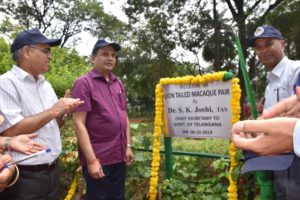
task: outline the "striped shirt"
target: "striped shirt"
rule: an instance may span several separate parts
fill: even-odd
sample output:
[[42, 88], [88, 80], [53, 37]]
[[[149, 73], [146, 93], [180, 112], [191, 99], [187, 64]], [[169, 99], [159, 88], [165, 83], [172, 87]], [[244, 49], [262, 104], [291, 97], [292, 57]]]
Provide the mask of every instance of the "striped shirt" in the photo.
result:
[[[38, 114], [52, 107], [57, 101], [57, 97], [50, 83], [45, 80], [44, 76], [39, 75], [37, 81], [32, 76], [22, 69], [14, 65], [11, 70], [0, 76], [0, 113], [5, 117], [5, 121], [0, 127], [0, 133], [19, 122], [26, 117]], [[51, 148], [51, 152], [37, 156], [22, 162], [21, 165], [33, 165], [50, 163], [56, 159], [61, 152], [61, 143], [59, 127], [55, 119], [51, 121], [36, 131], [39, 137], [32, 139], [35, 141]], [[12, 152], [13, 159], [18, 160], [24, 157], [23, 153]]]

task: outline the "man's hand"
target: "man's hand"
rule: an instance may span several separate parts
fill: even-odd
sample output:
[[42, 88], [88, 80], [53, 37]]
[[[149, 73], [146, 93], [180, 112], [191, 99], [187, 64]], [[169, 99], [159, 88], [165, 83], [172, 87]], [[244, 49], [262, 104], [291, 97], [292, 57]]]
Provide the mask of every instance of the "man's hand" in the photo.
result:
[[67, 89], [65, 92], [64, 98], [71, 98], [71, 93], [70, 89]]
[[102, 167], [99, 161], [97, 160], [96, 160], [91, 163], [87, 165], [88, 172], [91, 177], [95, 179], [99, 179], [104, 177], [105, 175], [102, 169]]
[[61, 97], [58, 101], [51, 109], [54, 113], [56, 117], [60, 117], [66, 114], [72, 113], [77, 107], [84, 103], [84, 102], [77, 98], [77, 99], [66, 97], [62, 98]]
[[4, 118], [1, 114], [0, 117], [0, 125], [4, 122]]
[[6, 164], [12, 161], [12, 159], [10, 155], [0, 155], [0, 192], [4, 189], [5, 189], [7, 184], [9, 183], [12, 176], [14, 174], [15, 168], [14, 166], [10, 166], [9, 168], [3, 168], [4, 166], [4, 164]]
[[24, 153], [28, 155], [46, 149], [46, 146], [45, 146], [34, 141], [32, 139], [37, 137], [39, 135], [32, 133], [34, 134], [29, 134], [19, 135], [15, 137], [10, 141], [9, 145], [12, 150]]
[[[261, 120], [251, 120], [241, 121], [234, 124], [232, 128], [232, 140], [236, 147], [244, 150], [248, 150], [264, 156], [269, 156], [289, 152], [293, 149], [293, 134], [294, 128], [298, 119], [296, 118], [289, 118], [279, 117], [277, 118]], [[249, 137], [249, 135], [257, 135], [254, 137]]]
[[134, 155], [131, 148], [127, 148], [126, 153], [126, 163], [127, 165], [131, 165], [133, 163], [134, 159]]
[[270, 108], [266, 110], [262, 113], [262, 118], [267, 119], [275, 117], [293, 117], [300, 118], [300, 87], [297, 87], [296, 90], [296, 95], [294, 95], [281, 101], [275, 105]]

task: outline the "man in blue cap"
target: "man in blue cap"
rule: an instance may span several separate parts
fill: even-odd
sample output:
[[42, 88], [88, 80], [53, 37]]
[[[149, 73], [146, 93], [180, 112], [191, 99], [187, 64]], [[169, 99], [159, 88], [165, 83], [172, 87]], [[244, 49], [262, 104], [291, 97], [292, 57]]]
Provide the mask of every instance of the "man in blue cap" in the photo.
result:
[[[250, 38], [247, 45], [253, 48], [259, 60], [265, 67], [268, 73], [267, 76], [268, 84], [265, 90], [265, 96], [264, 110], [274, 105], [278, 102], [289, 97], [295, 93], [294, 89], [298, 79], [300, 67], [300, 62], [291, 60], [286, 57], [284, 52], [285, 44], [284, 40], [279, 30], [278, 30], [272, 26], [261, 26], [256, 29], [253, 37]], [[276, 199], [281, 200], [300, 199], [298, 192], [300, 185], [300, 159], [293, 154], [295, 153], [288, 153], [283, 155], [270, 157], [257, 157], [250, 154], [246, 154], [246, 158], [249, 158], [243, 167], [243, 172], [246, 172], [260, 170], [264, 170], [273, 171], [274, 183], [274, 187], [276, 194]]]
[[[54, 200], [58, 200], [59, 178], [59, 174], [57, 160], [61, 152], [61, 147], [60, 132], [59, 128], [66, 114], [70, 113], [83, 102], [78, 99], [69, 98], [67, 93], [64, 98], [58, 99], [50, 83], [44, 79], [43, 74], [49, 70], [49, 65], [51, 58], [51, 47], [57, 46], [61, 43], [61, 39], [47, 39], [37, 28], [20, 32], [14, 40], [11, 46], [12, 57], [16, 64], [11, 69], [0, 77], [0, 113], [4, 116], [5, 120], [0, 127], [0, 132], [2, 136], [6, 136], [13, 137], [22, 134], [36, 133], [39, 136], [33, 140], [51, 149], [51, 153], [46, 153], [23, 161], [18, 164], [20, 172], [20, 176], [16, 184], [0, 193], [0, 199], [15, 200], [26, 200], [30, 199], [35, 200], [41, 199]], [[12, 152], [13, 160], [19, 160], [23, 159], [25, 154]]]
[[92, 51], [91, 62], [93, 66], [92, 70], [83, 76], [76, 80], [73, 91], [73, 97], [82, 99], [85, 103], [78, 107], [73, 114], [74, 125], [79, 146], [79, 157], [82, 167], [84, 177], [87, 185], [86, 200], [124, 200], [126, 164], [128, 165], [132, 163], [135, 158], [131, 149], [130, 130], [126, 107], [126, 96], [124, 87], [121, 81], [112, 73], [117, 61], [117, 53], [121, 48], [119, 44], [107, 40], [101, 39], [96, 42]]

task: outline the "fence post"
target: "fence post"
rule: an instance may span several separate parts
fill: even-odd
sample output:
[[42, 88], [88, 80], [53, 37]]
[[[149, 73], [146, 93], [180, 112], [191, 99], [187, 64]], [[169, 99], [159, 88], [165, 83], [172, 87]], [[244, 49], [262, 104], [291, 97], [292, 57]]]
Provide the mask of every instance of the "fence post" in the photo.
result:
[[172, 168], [173, 166], [172, 159], [172, 138], [170, 137], [164, 137], [165, 154], [166, 170], [166, 175], [169, 180], [172, 176], [172, 170], [173, 172]]

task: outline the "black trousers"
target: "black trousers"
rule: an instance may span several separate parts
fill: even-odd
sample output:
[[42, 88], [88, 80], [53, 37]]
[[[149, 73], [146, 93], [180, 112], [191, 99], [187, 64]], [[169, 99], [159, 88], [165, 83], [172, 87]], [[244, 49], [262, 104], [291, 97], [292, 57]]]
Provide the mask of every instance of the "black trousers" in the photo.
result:
[[0, 192], [0, 200], [59, 200], [58, 194], [59, 184], [59, 168], [57, 163], [56, 165], [48, 169], [42, 170], [20, 170], [20, 175], [18, 181], [11, 187], [6, 189], [2, 192]]
[[300, 158], [294, 155], [294, 159], [291, 166], [286, 170], [278, 171], [273, 171], [274, 181], [274, 188], [276, 195], [276, 200], [300, 200]]
[[84, 177], [87, 185], [86, 200], [124, 200], [125, 185], [125, 181], [126, 165], [124, 162], [120, 163], [110, 165], [102, 166], [103, 171], [105, 175], [106, 176], [100, 179], [94, 179], [89, 176], [86, 166], [82, 166], [83, 172]]

